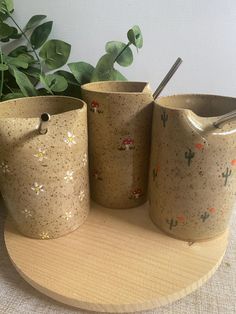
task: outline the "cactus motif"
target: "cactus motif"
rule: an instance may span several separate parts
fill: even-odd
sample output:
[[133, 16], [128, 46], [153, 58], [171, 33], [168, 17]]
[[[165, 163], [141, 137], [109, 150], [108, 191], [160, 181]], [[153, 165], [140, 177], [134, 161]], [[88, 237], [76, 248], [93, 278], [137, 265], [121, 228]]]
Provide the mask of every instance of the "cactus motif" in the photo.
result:
[[154, 182], [157, 176], [158, 172], [157, 168], [154, 168], [153, 171], [153, 180]]
[[225, 178], [224, 185], [225, 186], [226, 186], [228, 181], [228, 177], [231, 175], [232, 171], [227, 167], [225, 172], [222, 173], [222, 177]]
[[172, 220], [166, 219], [166, 223], [169, 224], [169, 229], [172, 230], [172, 228], [177, 226], [178, 225], [178, 221], [173, 219], [174, 218], [170, 219]]
[[168, 113], [167, 115], [165, 110], [163, 110], [163, 113], [161, 115], [161, 119], [163, 123], [163, 127], [166, 127], [166, 123], [168, 120]]
[[209, 213], [205, 211], [204, 214], [203, 214], [199, 217], [201, 218], [204, 223], [205, 221], [205, 220], [209, 218], [210, 214]]
[[188, 161], [188, 165], [189, 167], [191, 163], [191, 159], [195, 156], [195, 153], [190, 149], [188, 149], [188, 152], [185, 152], [185, 157]]

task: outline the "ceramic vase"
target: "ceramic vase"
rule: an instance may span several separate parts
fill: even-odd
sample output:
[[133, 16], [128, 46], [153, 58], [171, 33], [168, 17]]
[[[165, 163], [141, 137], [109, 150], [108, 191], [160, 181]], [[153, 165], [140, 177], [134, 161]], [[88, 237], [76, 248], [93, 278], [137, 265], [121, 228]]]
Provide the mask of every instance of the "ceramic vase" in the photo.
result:
[[82, 94], [83, 98], [88, 104], [89, 149], [90, 161], [90, 171], [91, 195], [94, 201], [106, 207], [113, 208], [122, 209], [135, 207], [144, 203], [147, 198], [148, 168], [149, 162], [151, 125], [153, 102], [152, 93], [147, 83], [137, 82], [97, 82], [87, 84], [82, 86]]
[[234, 98], [206, 95], [179, 95], [160, 98], [154, 106], [152, 136], [152, 142], [149, 178], [149, 190], [150, 212], [153, 222], [165, 232], [174, 237], [188, 241], [195, 241], [209, 239], [220, 235], [227, 229], [235, 201], [236, 179], [236, 153], [235, 149], [236, 135], [236, 99]]
[[[85, 220], [89, 211], [89, 189], [87, 155], [87, 108], [84, 102], [75, 98], [55, 96], [25, 98], [3, 102], [0, 107], [0, 144], [1, 148], [0, 155], [0, 187], [7, 208], [18, 230], [27, 236], [40, 239], [48, 239], [60, 237], [78, 228]], [[49, 113], [51, 117], [46, 134], [39, 134], [39, 118], [43, 112]]]

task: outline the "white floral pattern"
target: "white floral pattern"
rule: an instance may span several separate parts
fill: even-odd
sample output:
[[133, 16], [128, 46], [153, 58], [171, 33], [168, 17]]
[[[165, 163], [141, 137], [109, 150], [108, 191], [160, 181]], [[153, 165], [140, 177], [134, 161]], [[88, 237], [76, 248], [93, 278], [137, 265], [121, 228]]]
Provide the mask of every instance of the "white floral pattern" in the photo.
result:
[[76, 144], [75, 137], [75, 135], [73, 133], [69, 132], [67, 132], [67, 136], [68, 137], [64, 138], [64, 142], [70, 147], [75, 144]]
[[87, 154], [85, 153], [82, 160], [83, 166], [86, 166], [88, 159]]
[[32, 217], [32, 214], [30, 210], [25, 209], [20, 212], [27, 218]]
[[39, 235], [40, 238], [43, 239], [49, 239], [50, 237], [48, 232], [41, 232]]
[[72, 218], [72, 212], [70, 211], [69, 211], [65, 212], [65, 214], [61, 217], [63, 218], [68, 221], [68, 220]]
[[39, 193], [41, 192], [45, 192], [44, 187], [44, 186], [39, 184], [36, 182], [34, 182], [33, 186], [31, 188], [36, 194], [37, 195], [41, 194]]
[[84, 191], [80, 191], [79, 196], [79, 200], [82, 201], [83, 201], [83, 200], [85, 197], [85, 192]]
[[46, 152], [46, 151], [40, 148], [39, 147], [37, 154], [34, 154], [34, 158], [35, 156], [38, 160], [39, 161], [41, 162], [45, 159], [47, 159]]
[[2, 168], [2, 172], [5, 174], [10, 172], [10, 170], [8, 164], [6, 162], [2, 162], [0, 166]]
[[64, 178], [67, 183], [73, 180], [73, 176], [74, 172], [72, 171], [67, 171], [65, 176], [64, 177]]

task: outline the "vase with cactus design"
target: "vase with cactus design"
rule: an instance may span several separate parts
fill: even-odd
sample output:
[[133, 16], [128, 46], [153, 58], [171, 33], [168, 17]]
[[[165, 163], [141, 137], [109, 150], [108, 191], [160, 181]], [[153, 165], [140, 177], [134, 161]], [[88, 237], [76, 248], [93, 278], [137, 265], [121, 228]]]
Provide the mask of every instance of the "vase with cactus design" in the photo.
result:
[[[178, 96], [160, 97], [154, 105], [152, 130], [152, 139], [149, 178], [150, 214], [153, 221], [158, 227], [173, 237], [188, 241], [202, 240], [215, 237], [225, 232], [229, 224], [229, 220], [235, 203], [236, 175], [235, 143], [236, 139], [236, 98], [210, 95], [176, 95]], [[156, 164], [161, 166], [157, 173]]]

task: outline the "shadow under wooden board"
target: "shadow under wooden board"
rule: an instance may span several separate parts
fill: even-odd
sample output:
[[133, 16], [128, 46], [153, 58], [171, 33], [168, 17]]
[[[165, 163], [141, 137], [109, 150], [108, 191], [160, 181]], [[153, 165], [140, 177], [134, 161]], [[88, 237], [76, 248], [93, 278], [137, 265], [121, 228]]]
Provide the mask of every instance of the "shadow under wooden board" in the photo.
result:
[[76, 231], [64, 237], [53, 240], [37, 240], [24, 237], [15, 230], [10, 220], [5, 225], [5, 240], [7, 249], [12, 262], [17, 270], [26, 281], [39, 291], [62, 303], [83, 309], [101, 312], [132, 312], [151, 309], [170, 303], [187, 295], [202, 285], [214, 273], [221, 262], [227, 246], [227, 232], [216, 239], [203, 242], [195, 243], [191, 246], [186, 242], [171, 238], [164, 234], [155, 227], [149, 218], [147, 204], [138, 208], [126, 210], [120, 210], [106, 209], [93, 203], [91, 211], [87, 222]]

